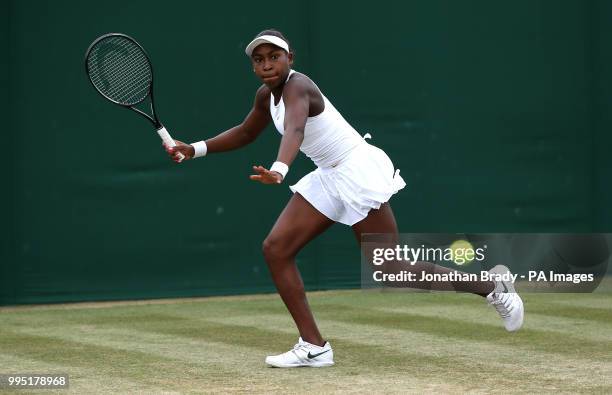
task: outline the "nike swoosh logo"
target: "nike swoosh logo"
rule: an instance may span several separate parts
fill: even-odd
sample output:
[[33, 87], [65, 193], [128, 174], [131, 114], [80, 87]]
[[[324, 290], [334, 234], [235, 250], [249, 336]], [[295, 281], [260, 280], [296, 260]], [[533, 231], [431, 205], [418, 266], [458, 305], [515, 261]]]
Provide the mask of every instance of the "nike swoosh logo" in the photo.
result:
[[504, 291], [504, 293], [508, 293], [509, 291], [509, 290], [503, 281], [502, 280], [502, 284]]
[[331, 350], [329, 350], [329, 349], [320, 353], [315, 354], [311, 354], [310, 351], [307, 356], [310, 359], [312, 359], [317, 357]]

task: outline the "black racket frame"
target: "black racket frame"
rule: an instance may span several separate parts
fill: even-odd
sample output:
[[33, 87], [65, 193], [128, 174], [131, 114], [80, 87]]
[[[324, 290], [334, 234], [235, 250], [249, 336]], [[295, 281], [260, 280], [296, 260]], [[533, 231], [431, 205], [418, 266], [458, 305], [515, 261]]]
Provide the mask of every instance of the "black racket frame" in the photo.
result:
[[[163, 126], [157, 116], [155, 105], [153, 92], [154, 78], [154, 74], [152, 64], [149, 55], [145, 50], [134, 38], [122, 33], [108, 33], [99, 37], [93, 41], [86, 51], [84, 60], [85, 70], [89, 80], [99, 94], [108, 100], [124, 108], [128, 108], [136, 112], [144, 117], [148, 120], [159, 130]], [[121, 37], [131, 41], [142, 50], [143, 53], [149, 64], [151, 71], [151, 81], [148, 94], [143, 97], [140, 101], [131, 105], [121, 103], [114, 100], [105, 94], [95, 85], [89, 72], [88, 59], [92, 50], [99, 42], [110, 37]], [[137, 108], [135, 106], [145, 101], [148, 96], [150, 99], [150, 108], [152, 116]]]

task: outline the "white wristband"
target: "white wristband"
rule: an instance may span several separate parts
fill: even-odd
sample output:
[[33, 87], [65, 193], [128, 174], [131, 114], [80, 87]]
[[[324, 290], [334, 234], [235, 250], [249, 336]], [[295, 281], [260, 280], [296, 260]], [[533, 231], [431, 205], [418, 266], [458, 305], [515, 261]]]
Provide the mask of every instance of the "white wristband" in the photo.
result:
[[205, 142], [206, 141], [200, 141], [198, 142], [190, 144], [194, 147], [195, 154], [194, 152], [194, 158], [196, 158], [204, 156], [207, 154], [207, 146]]
[[274, 171], [280, 173], [284, 179], [289, 169], [289, 168], [286, 164], [282, 162], [277, 161], [275, 162], [274, 162], [270, 169], [270, 171]]

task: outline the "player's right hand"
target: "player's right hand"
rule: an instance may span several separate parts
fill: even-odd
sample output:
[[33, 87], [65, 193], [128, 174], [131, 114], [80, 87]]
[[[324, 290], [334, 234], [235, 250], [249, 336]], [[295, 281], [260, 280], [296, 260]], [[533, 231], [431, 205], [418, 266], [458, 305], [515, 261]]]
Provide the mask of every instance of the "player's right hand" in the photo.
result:
[[174, 162], [178, 163], [182, 162], [178, 154], [180, 153], [183, 154], [184, 158], [183, 160], [192, 159], [195, 154], [194, 147], [178, 140], [174, 140], [176, 147], [169, 147], [164, 143], [162, 144], [170, 157]]

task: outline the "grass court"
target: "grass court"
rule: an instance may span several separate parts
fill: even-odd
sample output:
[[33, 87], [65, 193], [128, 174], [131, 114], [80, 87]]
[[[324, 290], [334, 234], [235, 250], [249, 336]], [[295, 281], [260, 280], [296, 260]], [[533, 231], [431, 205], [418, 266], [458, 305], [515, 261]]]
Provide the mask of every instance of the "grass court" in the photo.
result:
[[264, 366], [264, 355], [284, 352], [298, 340], [291, 318], [277, 295], [267, 295], [148, 301], [88, 303], [82, 304], [0, 308], [0, 373], [69, 373], [70, 390], [42, 390], [38, 393], [225, 393], [229, 391], [249, 393], [355, 393], [488, 392], [511, 393], [612, 393], [612, 295], [608, 293], [582, 294], [522, 294], [526, 308], [525, 326], [517, 333], [507, 333], [494, 310], [478, 297], [463, 294], [360, 291], [310, 292], [311, 303], [324, 335], [334, 347], [336, 366], [329, 368], [274, 369]]

